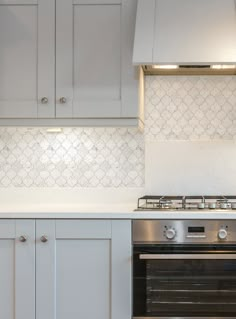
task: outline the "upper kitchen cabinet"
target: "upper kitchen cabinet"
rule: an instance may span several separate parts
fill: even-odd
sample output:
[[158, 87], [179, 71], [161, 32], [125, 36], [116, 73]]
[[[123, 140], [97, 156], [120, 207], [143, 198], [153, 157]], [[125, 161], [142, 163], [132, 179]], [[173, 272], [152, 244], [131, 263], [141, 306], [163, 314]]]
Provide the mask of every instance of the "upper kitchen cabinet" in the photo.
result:
[[137, 4], [137, 0], [0, 0], [0, 125], [41, 126], [107, 126], [136, 126], [142, 123], [142, 98], [143, 80], [141, 69], [132, 65], [132, 58]]
[[139, 70], [132, 65], [132, 57], [137, 1], [135, 0], [57, 0], [56, 14], [57, 18], [56, 47], [56, 94], [57, 98], [56, 105], [56, 114], [57, 118], [100, 119], [138, 119], [139, 115], [138, 105], [139, 101]]
[[[54, 81], [54, 71], [55, 59], [54, 55], [55, 31], [55, 5], [53, 0], [0, 0], [0, 119], [24, 119], [50, 118], [54, 117], [55, 111], [54, 98], [55, 94]], [[19, 124], [25, 123], [21, 120]], [[2, 124], [7, 124], [10, 122], [5, 122]]]

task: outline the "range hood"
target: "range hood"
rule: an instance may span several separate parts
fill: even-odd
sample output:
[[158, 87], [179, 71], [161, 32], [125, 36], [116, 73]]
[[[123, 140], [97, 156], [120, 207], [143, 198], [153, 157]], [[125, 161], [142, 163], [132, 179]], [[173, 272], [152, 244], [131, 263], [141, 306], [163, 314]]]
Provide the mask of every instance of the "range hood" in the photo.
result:
[[236, 74], [236, 0], [138, 0], [138, 2], [133, 57], [133, 65], [142, 65], [146, 74], [208, 74]]

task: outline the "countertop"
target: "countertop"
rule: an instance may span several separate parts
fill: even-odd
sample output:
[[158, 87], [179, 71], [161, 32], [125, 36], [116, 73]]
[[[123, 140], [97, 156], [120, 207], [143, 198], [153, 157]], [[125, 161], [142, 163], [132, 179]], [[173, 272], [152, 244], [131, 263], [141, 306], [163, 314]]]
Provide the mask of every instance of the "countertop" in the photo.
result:
[[231, 210], [227, 211], [217, 210], [205, 212], [197, 210], [193, 211], [133, 211], [137, 206], [137, 199], [145, 194], [145, 190], [141, 188], [127, 189], [62, 189], [58, 188], [54, 189], [21, 189], [14, 188], [10, 189], [0, 189], [0, 196], [1, 201], [0, 210], [0, 219], [10, 218], [31, 219], [37, 218], [42, 219], [52, 219], [56, 218], [61, 219], [209, 219], [229, 219], [236, 219], [236, 211]]
[[118, 209], [114, 210], [111, 206], [108, 211], [104, 211], [103, 207], [98, 207], [95, 212], [92, 208], [88, 208], [78, 207], [75, 212], [71, 210], [73, 209], [68, 209], [68, 212], [44, 211], [34, 211], [32, 210], [27, 212], [23, 210], [6, 212], [0, 211], [0, 219], [127, 219], [131, 220], [138, 219], [157, 219], [172, 220], [185, 219], [192, 220], [232, 220], [236, 219], [236, 213], [232, 213], [232, 211], [226, 212], [219, 211], [203, 213], [195, 212], [178, 212], [174, 211], [162, 212], [134, 212], [128, 209]]

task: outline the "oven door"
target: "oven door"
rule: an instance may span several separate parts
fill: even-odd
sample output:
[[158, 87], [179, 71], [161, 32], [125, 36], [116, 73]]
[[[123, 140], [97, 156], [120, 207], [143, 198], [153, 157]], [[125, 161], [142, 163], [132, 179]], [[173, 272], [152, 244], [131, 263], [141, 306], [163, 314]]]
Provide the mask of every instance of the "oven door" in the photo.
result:
[[172, 245], [164, 244], [162, 245], [134, 245], [133, 264], [133, 317], [136, 318], [196, 318], [236, 318], [236, 245], [226, 244], [228, 245], [210, 245], [194, 244]]

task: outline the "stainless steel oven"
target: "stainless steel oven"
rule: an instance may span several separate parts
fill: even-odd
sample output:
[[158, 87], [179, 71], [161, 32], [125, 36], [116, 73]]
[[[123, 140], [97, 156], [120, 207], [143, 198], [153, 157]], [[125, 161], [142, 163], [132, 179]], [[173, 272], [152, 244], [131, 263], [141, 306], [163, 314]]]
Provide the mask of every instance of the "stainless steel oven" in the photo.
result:
[[177, 319], [188, 318], [236, 318], [236, 221], [230, 221], [226, 222], [220, 221], [190, 220], [178, 221], [164, 220], [160, 221], [152, 220], [134, 220], [133, 225], [133, 318], [145, 319], [150, 318], [173, 318]]

